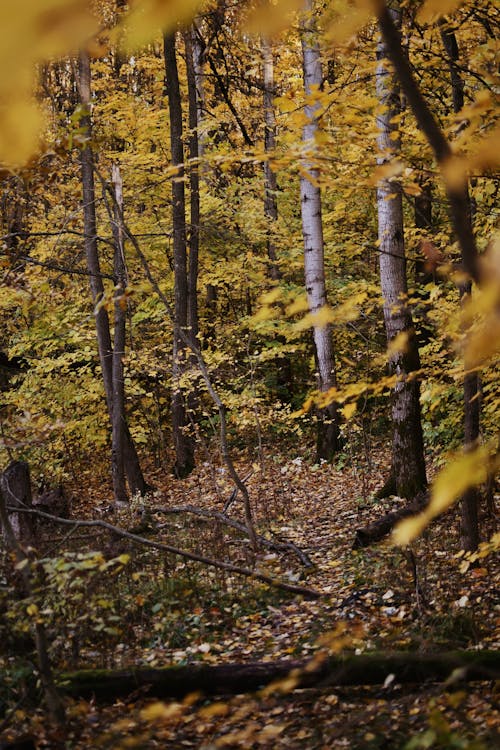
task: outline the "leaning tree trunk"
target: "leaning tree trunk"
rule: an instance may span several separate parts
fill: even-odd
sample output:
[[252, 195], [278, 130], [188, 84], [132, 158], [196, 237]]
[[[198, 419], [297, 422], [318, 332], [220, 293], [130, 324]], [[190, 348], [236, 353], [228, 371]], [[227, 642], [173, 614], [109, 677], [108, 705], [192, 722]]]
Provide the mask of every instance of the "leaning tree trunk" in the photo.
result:
[[[392, 399], [392, 471], [394, 476], [396, 493], [400, 496], [411, 499], [427, 486], [419, 394], [419, 380], [408, 376], [420, 367], [419, 356], [412, 319], [407, 302], [408, 291], [407, 285], [401, 184], [395, 180], [382, 179], [377, 189], [378, 229], [381, 287], [384, 300], [384, 318], [388, 345], [399, 335], [405, 333], [408, 338], [402, 349], [391, 354], [389, 362], [390, 370], [398, 376]], [[388, 68], [387, 51], [384, 41], [380, 40], [377, 49], [377, 68], [376, 77], [377, 95], [380, 105], [377, 121], [379, 131], [377, 139], [379, 153], [378, 164], [382, 165], [392, 159], [400, 151], [400, 141], [397, 135], [400, 110], [400, 94], [394, 75]]]
[[[302, 43], [304, 84], [306, 100], [305, 113], [307, 120], [303, 133], [304, 158], [302, 158], [300, 184], [302, 225], [304, 245], [305, 284], [310, 313], [316, 313], [327, 304], [324, 259], [324, 250], [321, 199], [320, 189], [318, 185], [319, 171], [314, 162], [314, 138], [318, 129], [317, 112], [318, 106], [307, 101], [313, 91], [318, 89], [322, 82], [322, 74], [319, 48], [312, 18], [312, 0], [305, 0], [304, 6], [305, 14], [302, 24]], [[313, 333], [318, 376], [318, 388], [323, 393], [336, 386], [335, 364], [331, 326], [314, 326]], [[333, 402], [326, 407], [318, 411], [317, 458], [330, 460], [339, 447], [339, 425], [337, 405]]]
[[[81, 163], [84, 227], [84, 244], [92, 298], [95, 311], [95, 321], [99, 356], [108, 411], [112, 423], [113, 421], [113, 351], [108, 314], [104, 306], [98, 304], [104, 296], [104, 291], [98, 250], [95, 203], [94, 158], [90, 143], [92, 128], [90, 112], [91, 92], [91, 80], [90, 59], [87, 52], [80, 52], [79, 65], [78, 85], [80, 101], [85, 111], [81, 123], [87, 142], [81, 152]], [[124, 442], [125, 468], [130, 489], [134, 493], [145, 494], [148, 488], [143, 476], [136, 450], [123, 415], [125, 435]]]
[[[379, 26], [387, 47], [388, 52], [405, 95], [419, 126], [424, 133], [438, 163], [441, 167], [452, 158], [453, 154], [451, 146], [437, 122], [415, 79], [409, 62], [402, 49], [401, 36], [386, 5], [382, 3], [376, 8]], [[461, 252], [462, 265], [472, 281], [480, 284], [482, 280], [481, 272], [470, 212], [470, 203], [467, 185], [446, 183], [446, 190], [451, 218]], [[465, 526], [470, 525], [470, 539], [463, 542], [473, 549], [479, 537], [477, 522], [477, 496], [466, 495], [463, 507], [466, 513]], [[478, 430], [479, 416], [476, 420], [466, 418], [466, 447], [470, 446]], [[466, 393], [466, 409], [472, 405]], [[468, 515], [467, 510], [475, 506], [476, 510]]]
[[[464, 450], [470, 450], [477, 446], [480, 436], [480, 378], [478, 372], [468, 368], [465, 361], [465, 371], [463, 388], [464, 404]], [[479, 491], [477, 487], [470, 487], [461, 498], [461, 541], [463, 549], [470, 551], [477, 549], [479, 542], [479, 524], [478, 519]], [[453, 109], [456, 114], [464, 107], [464, 86], [458, 66], [459, 52], [456, 36], [447, 23], [441, 23], [441, 38], [448, 60], [452, 93]], [[470, 298], [472, 291], [472, 286], [469, 281], [460, 287], [462, 306]], [[466, 185], [469, 219], [472, 226], [472, 215], [470, 197]]]
[[180, 384], [181, 377], [187, 368], [187, 348], [184, 340], [180, 334], [181, 330], [191, 337], [193, 333], [188, 331], [188, 270], [185, 214], [184, 163], [184, 152], [182, 136], [182, 112], [176, 53], [176, 32], [164, 36], [164, 51], [166, 75], [166, 87], [169, 107], [171, 152], [172, 162], [177, 168], [177, 173], [172, 179], [172, 211], [173, 233], [174, 275], [174, 300], [173, 364], [172, 379], [172, 427], [176, 458], [174, 469], [175, 475], [179, 478], [186, 477], [194, 467], [194, 443], [187, 431], [188, 425], [188, 417], [185, 400]]

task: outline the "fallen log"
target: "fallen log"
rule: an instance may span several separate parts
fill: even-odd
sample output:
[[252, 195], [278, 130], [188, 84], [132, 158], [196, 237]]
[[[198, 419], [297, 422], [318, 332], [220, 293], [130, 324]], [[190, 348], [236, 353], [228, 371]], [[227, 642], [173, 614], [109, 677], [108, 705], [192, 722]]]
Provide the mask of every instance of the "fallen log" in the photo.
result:
[[357, 549], [369, 546], [379, 541], [390, 533], [397, 523], [405, 518], [417, 515], [426, 507], [429, 501], [429, 492], [421, 492], [408, 504], [401, 508], [389, 512], [377, 520], [366, 526], [356, 530], [353, 545], [353, 549]]
[[83, 670], [59, 675], [58, 684], [60, 692], [73, 697], [88, 698], [92, 697], [103, 703], [124, 697], [141, 688], [158, 698], [180, 698], [190, 693], [199, 691], [207, 696], [240, 694], [255, 691], [276, 682], [276, 690], [280, 690], [279, 681], [287, 681], [280, 687], [284, 693], [297, 688], [323, 688], [329, 686], [361, 686], [383, 684], [389, 679], [392, 684], [454, 681], [494, 680], [500, 678], [500, 653], [491, 651], [472, 652], [458, 651], [432, 654], [421, 654], [405, 652], [337, 656], [322, 658], [315, 657], [312, 661], [286, 660], [271, 662], [237, 663], [218, 665], [195, 663], [189, 665], [158, 668], [134, 668], [118, 670]]

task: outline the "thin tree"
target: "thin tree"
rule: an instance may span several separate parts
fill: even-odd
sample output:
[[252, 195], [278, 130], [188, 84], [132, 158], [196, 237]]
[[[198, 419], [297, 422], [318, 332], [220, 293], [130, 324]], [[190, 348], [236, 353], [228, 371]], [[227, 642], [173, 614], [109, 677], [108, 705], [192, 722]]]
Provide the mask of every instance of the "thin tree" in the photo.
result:
[[264, 162], [264, 213], [268, 222], [267, 239], [268, 271], [272, 280], [278, 281], [282, 275], [277, 260], [276, 248], [273, 239], [273, 226], [278, 218], [277, 193], [277, 178], [270, 162], [270, 156], [274, 153], [276, 146], [276, 120], [273, 101], [275, 96], [274, 71], [272, 45], [268, 38], [262, 37], [261, 43], [263, 72], [264, 146], [264, 150], [267, 157]]
[[[445, 166], [453, 156], [451, 145], [436, 120], [415, 79], [409, 61], [402, 48], [401, 35], [391, 16], [389, 9], [384, 2], [379, 2], [376, 7], [379, 26], [385, 42], [388, 54], [393, 64], [402, 89], [419, 125], [433, 151], [439, 166]], [[461, 250], [462, 266], [472, 281], [480, 284], [482, 280], [480, 267], [470, 212], [470, 204], [467, 183], [447, 183], [445, 185], [453, 227]], [[477, 517], [477, 509], [478, 495], [476, 490], [470, 490], [462, 500], [462, 542], [466, 549], [472, 550], [477, 547], [479, 536]], [[477, 401], [477, 390], [474, 394], [465, 392], [465, 445], [466, 451], [474, 446], [479, 436], [479, 414], [469, 412], [470, 419], [466, 412], [472, 405], [471, 398]]]
[[[476, 446], [480, 437], [480, 378], [478, 372], [473, 369], [468, 371], [466, 362], [463, 386], [464, 410], [464, 445], [466, 450]], [[458, 65], [459, 55], [459, 50], [456, 36], [449, 24], [441, 22], [440, 26], [441, 38], [448, 60], [450, 76], [453, 110], [456, 114], [464, 107], [464, 85]], [[479, 528], [478, 517], [479, 491], [477, 487], [470, 487], [461, 499], [461, 540], [463, 548], [469, 551], [475, 550], [479, 543]], [[472, 281], [468, 280], [460, 286], [461, 301], [463, 305], [470, 298], [472, 291]], [[472, 226], [472, 216], [470, 196], [466, 185], [469, 218]]]
[[194, 440], [188, 432], [189, 422], [186, 403], [180, 383], [182, 374], [186, 371], [188, 362], [188, 353], [185, 341], [186, 334], [189, 338], [194, 334], [189, 328], [188, 314], [189, 306], [188, 262], [185, 210], [184, 161], [182, 110], [176, 51], [176, 32], [164, 35], [164, 52], [166, 76], [166, 88], [168, 100], [170, 123], [171, 159], [177, 170], [171, 182], [173, 238], [174, 284], [174, 321], [173, 344], [172, 389], [172, 428], [176, 459], [173, 471], [178, 478], [186, 477], [194, 467]]
[[[323, 230], [320, 186], [318, 185], [319, 171], [311, 154], [314, 149], [314, 139], [318, 129], [318, 104], [311, 102], [311, 94], [319, 89], [322, 83], [322, 74], [320, 54], [316, 31], [312, 15], [313, 5], [312, 0], [305, 0], [301, 31], [304, 86], [306, 99], [305, 112], [307, 120], [303, 130], [303, 141], [304, 155], [301, 165], [300, 190], [302, 226], [304, 247], [305, 284], [309, 309], [312, 314], [322, 309], [327, 303], [325, 276]], [[313, 326], [313, 334], [318, 376], [318, 387], [321, 392], [326, 392], [336, 386], [336, 376], [331, 325]], [[317, 458], [330, 460], [339, 447], [339, 422], [337, 405], [333, 402], [317, 412]]]
[[[380, 280], [384, 302], [384, 319], [388, 345], [399, 335], [406, 334], [406, 340], [400, 351], [395, 351], [390, 355], [389, 368], [398, 378], [392, 397], [392, 481], [395, 494], [411, 500], [427, 486], [421, 417], [419, 380], [410, 374], [420, 368], [419, 353], [411, 313], [408, 306], [408, 295], [404, 233], [402, 192], [400, 183], [393, 179], [381, 179], [377, 188], [377, 200]], [[388, 162], [400, 151], [400, 139], [398, 133], [398, 116], [401, 112], [400, 95], [397, 79], [389, 68], [385, 41], [381, 38], [377, 46], [376, 88], [379, 105], [377, 142], [379, 154], [377, 161], [380, 166]], [[400, 12], [392, 10], [393, 17], [398, 18]]]
[[[119, 419], [118, 412], [114, 412], [113, 385], [113, 347], [111, 338], [109, 317], [105, 306], [100, 303], [105, 295], [101, 272], [97, 236], [96, 210], [95, 205], [94, 157], [91, 144], [92, 126], [90, 110], [91, 100], [91, 74], [90, 59], [87, 51], [82, 51], [79, 56], [78, 65], [78, 90], [83, 113], [81, 124], [86, 140], [80, 154], [82, 182], [84, 230], [84, 244], [90, 283], [92, 301], [95, 311], [95, 320], [98, 350], [108, 411], [111, 423], [116, 425]], [[148, 488], [143, 476], [136, 450], [128, 429], [124, 411], [120, 411], [120, 420], [124, 431], [122, 464], [132, 493], [145, 494]], [[116, 501], [121, 502], [124, 494], [117, 487]], [[121, 469], [113, 465], [113, 477], [118, 478]]]

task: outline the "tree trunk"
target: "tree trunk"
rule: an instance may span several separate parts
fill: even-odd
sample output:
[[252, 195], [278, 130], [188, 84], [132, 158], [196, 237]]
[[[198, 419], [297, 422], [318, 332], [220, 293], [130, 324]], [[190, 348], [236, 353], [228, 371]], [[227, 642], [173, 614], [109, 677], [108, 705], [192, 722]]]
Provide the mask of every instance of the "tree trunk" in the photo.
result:
[[[89, 273], [92, 301], [94, 308], [98, 350], [108, 410], [111, 422], [113, 422], [113, 351], [108, 314], [104, 306], [98, 304], [104, 295], [97, 241], [94, 174], [94, 158], [90, 143], [92, 128], [90, 112], [91, 92], [91, 80], [90, 59], [87, 52], [80, 52], [78, 70], [78, 85], [80, 101], [86, 111], [80, 123], [88, 140], [81, 152], [81, 162], [84, 226], [84, 243], [87, 267]], [[131, 492], [145, 494], [148, 488], [143, 476], [135, 447], [126, 424], [124, 445], [125, 468]]]
[[123, 358], [125, 354], [126, 324], [126, 312], [127, 304], [125, 294], [127, 283], [127, 275], [124, 251], [123, 232], [123, 203], [122, 180], [118, 164], [112, 163], [112, 181], [114, 193], [113, 214], [114, 262], [114, 280], [115, 284], [114, 301], [114, 338], [112, 364], [112, 459], [113, 482], [115, 503], [122, 504], [128, 502], [126, 488], [124, 468], [125, 422], [125, 403]]
[[[464, 447], [466, 451], [475, 448], [480, 438], [480, 379], [478, 373], [474, 371], [468, 372], [467, 363], [464, 363], [466, 371], [464, 377], [463, 391], [464, 395]], [[478, 487], [470, 487], [461, 498], [461, 545], [467, 551], [473, 551], [477, 549], [480, 539], [478, 517], [478, 510], [480, 495]], [[459, 57], [459, 51], [455, 34], [446, 23], [441, 23], [441, 38], [448, 60], [452, 93], [453, 111], [458, 114], [464, 105], [464, 85], [457, 64]], [[472, 293], [472, 285], [468, 283], [461, 286], [461, 305], [466, 304]], [[472, 215], [469, 191], [466, 185], [470, 222], [472, 226]]]
[[[410, 499], [427, 486], [420, 406], [420, 388], [418, 380], [409, 378], [410, 373], [420, 367], [419, 355], [411, 315], [407, 302], [408, 296], [404, 239], [402, 195], [400, 183], [395, 180], [381, 179], [377, 190], [378, 229], [381, 286], [384, 299], [384, 317], [388, 345], [400, 334], [406, 333], [408, 337], [404, 352], [394, 352], [389, 359], [390, 370], [399, 377], [392, 398], [392, 467], [398, 495]], [[394, 76], [388, 69], [387, 51], [384, 40], [380, 40], [377, 49], [377, 71], [376, 76], [377, 94], [381, 110], [377, 117], [379, 132], [377, 139], [379, 154], [377, 163], [381, 165], [391, 160], [400, 150], [400, 138], [393, 138], [398, 129], [397, 117], [401, 112], [399, 90]]]
[[[399, 80], [419, 126], [423, 131], [439, 165], [443, 166], [453, 155], [451, 147], [422, 94], [421, 90], [416, 82], [408, 60], [403, 52], [400, 35], [385, 4], [377, 7], [378, 22]], [[453, 225], [461, 250], [462, 266], [472, 280], [479, 284], [482, 280], [471, 216], [468, 186], [445, 184]], [[470, 492], [466, 493], [462, 506], [463, 512], [463, 543], [473, 549], [479, 538], [477, 523], [477, 488], [471, 488]], [[471, 415], [465, 417], [465, 439], [466, 449], [472, 445], [479, 432], [479, 410], [476, 417]], [[476, 374], [469, 373], [465, 379], [476, 377], [476, 386], [471, 379], [470, 386], [464, 386], [465, 394], [465, 411], [479, 408], [478, 398], [470, 399], [474, 389], [477, 395], [479, 385]], [[454, 88], [454, 106], [460, 105], [460, 89]], [[450, 67], [456, 67], [452, 52], [450, 59]], [[448, 42], [443, 40], [446, 48]]]
[[125, 696], [147, 686], [153, 696], [160, 698], [179, 698], [198, 691], [205, 695], [229, 695], [256, 691], [274, 681], [287, 681], [282, 690], [289, 692], [295, 689], [312, 688], [323, 689], [328, 686], [357, 686], [383, 684], [390, 675], [394, 675], [394, 683], [422, 683], [429, 680], [444, 682], [460, 669], [460, 680], [491, 680], [500, 678], [500, 654], [494, 651], [472, 652], [459, 651], [428, 654], [405, 652], [334, 656], [312, 662], [295, 660], [211, 665], [196, 663], [185, 666], [120, 670], [85, 670], [60, 675], [60, 690], [74, 697], [91, 698], [106, 703]]
[[169, 106], [171, 151], [172, 161], [179, 171], [172, 179], [172, 211], [173, 233], [174, 275], [174, 318], [172, 392], [172, 427], [176, 458], [174, 472], [178, 478], [186, 477], [194, 467], [194, 441], [187, 432], [188, 418], [184, 395], [180, 386], [180, 380], [187, 367], [187, 354], [186, 345], [179, 333], [181, 329], [191, 337], [192, 333], [188, 329], [189, 294], [185, 213], [185, 192], [182, 178], [184, 174], [184, 151], [182, 137], [182, 112], [176, 53], [176, 34], [172, 33], [164, 36], [164, 51], [166, 75], [166, 87]]
[[278, 265], [275, 245], [273, 239], [274, 225], [278, 218], [277, 197], [277, 180], [276, 175], [269, 161], [269, 155], [274, 153], [276, 146], [276, 124], [273, 99], [275, 95], [273, 56], [271, 42], [264, 36], [261, 41], [263, 68], [263, 80], [264, 86], [263, 97], [264, 119], [264, 150], [268, 158], [264, 160], [264, 213], [268, 222], [267, 235], [268, 272], [272, 280], [278, 281], [282, 275]]
[[198, 27], [199, 20], [196, 18], [191, 30], [191, 37], [193, 68], [196, 94], [197, 119], [197, 136], [198, 156], [201, 160], [205, 151], [206, 134], [204, 129], [203, 122], [206, 111], [205, 76], [204, 70], [205, 56], [205, 45]]
[[[12, 461], [0, 476], [0, 488], [6, 503], [10, 506], [26, 507], [31, 508], [33, 504], [31, 487], [31, 483], [29, 467], [27, 463], [23, 461]], [[34, 542], [34, 533], [33, 518], [28, 514], [18, 513], [9, 511], [8, 515], [8, 519], [12, 532], [20, 543], [30, 545]]]
[[[30, 557], [23, 547], [11, 523], [11, 517], [6, 509], [7, 502], [20, 501], [22, 492], [23, 503], [31, 504], [31, 487], [28, 465], [22, 462], [15, 462], [3, 473], [0, 484], [0, 528], [6, 541], [6, 546], [14, 553], [17, 569], [20, 573], [25, 595], [33, 600], [36, 595], [38, 586], [34, 585]], [[43, 620], [36, 611], [32, 615], [32, 627], [37, 655], [39, 674], [46, 704], [51, 717], [61, 726], [65, 724], [65, 711], [64, 706], [54, 682], [52, 668], [49, 653], [48, 639]], [[36, 603], [32, 600], [32, 605], [36, 607]]]
[[[306, 101], [312, 92], [321, 86], [322, 76], [320, 54], [312, 17], [312, 0], [305, 0], [304, 6], [305, 14], [301, 27], [304, 83], [306, 99], [305, 112], [307, 121], [303, 131], [303, 144], [308, 153], [302, 160], [300, 183], [302, 224], [304, 244], [305, 283], [310, 313], [316, 313], [327, 304], [324, 261], [324, 250], [321, 199], [320, 189], [318, 185], [319, 171], [314, 162], [314, 138], [318, 129], [317, 112], [318, 106]], [[336, 377], [331, 325], [314, 326], [313, 334], [318, 375], [318, 388], [323, 393], [336, 386]], [[317, 458], [330, 460], [339, 447], [339, 423], [337, 406], [334, 402], [318, 412], [317, 443]]]

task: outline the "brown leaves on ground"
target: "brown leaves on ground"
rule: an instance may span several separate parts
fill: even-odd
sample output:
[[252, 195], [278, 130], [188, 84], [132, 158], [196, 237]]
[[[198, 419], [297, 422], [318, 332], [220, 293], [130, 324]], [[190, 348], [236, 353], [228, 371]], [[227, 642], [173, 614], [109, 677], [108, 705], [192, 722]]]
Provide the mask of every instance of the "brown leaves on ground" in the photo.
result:
[[[312, 465], [300, 456], [268, 458], [264, 473], [257, 464], [248, 482], [259, 533], [293, 541], [310, 556], [315, 568], [303, 568], [294, 556], [262, 551], [256, 564], [273, 575], [321, 590], [326, 595], [317, 602], [288, 597], [261, 584], [220, 573], [194, 572], [194, 565], [174, 559], [163, 559], [164, 601], [150, 585], [149, 574], [136, 566], [130, 580], [136, 580], [135, 603], [144, 613], [105, 654], [85, 647], [80, 654], [81, 666], [163, 665], [201, 660], [213, 663], [275, 659], [300, 656], [319, 660], [326, 652], [388, 650], [436, 651], [457, 648], [498, 648], [498, 605], [493, 595], [499, 566], [492, 556], [465, 571], [458, 556], [458, 518], [453, 510], [437, 521], [412, 545], [413, 556], [386, 543], [353, 552], [354, 530], [402, 503], [395, 498], [374, 504], [369, 500], [389, 469], [384, 451], [372, 451], [369, 464], [343, 455], [336, 465]], [[489, 747], [495, 741], [498, 719], [490, 685], [417, 686], [404, 690], [388, 677], [385, 687], [294, 691], [293, 674], [289, 680], [259, 693], [206, 701], [199, 695], [164, 703], [142, 693], [103, 708], [83, 701], [71, 703], [67, 740], [75, 748], [274, 748], [404, 748], [408, 739], [427, 733], [408, 747]], [[183, 483], [156, 478], [159, 491], [148, 506], [151, 535], [234, 562], [249, 564], [249, 545], [228, 526], [181, 515], [155, 515], [155, 507], [191, 505], [220, 511], [233, 489], [224, 469], [203, 464]], [[47, 730], [39, 713], [31, 716], [20, 708], [17, 724], [40, 737], [40, 747], [67, 747], [53, 739], [42, 740]], [[241, 502], [238, 497], [228, 512], [234, 520], [242, 517]], [[120, 525], [135, 513], [133, 508], [114, 521]], [[247, 474], [252, 461], [240, 459], [240, 471]], [[184, 581], [169, 601], [176, 579]], [[476, 744], [456, 744], [469, 738], [475, 738]]]

